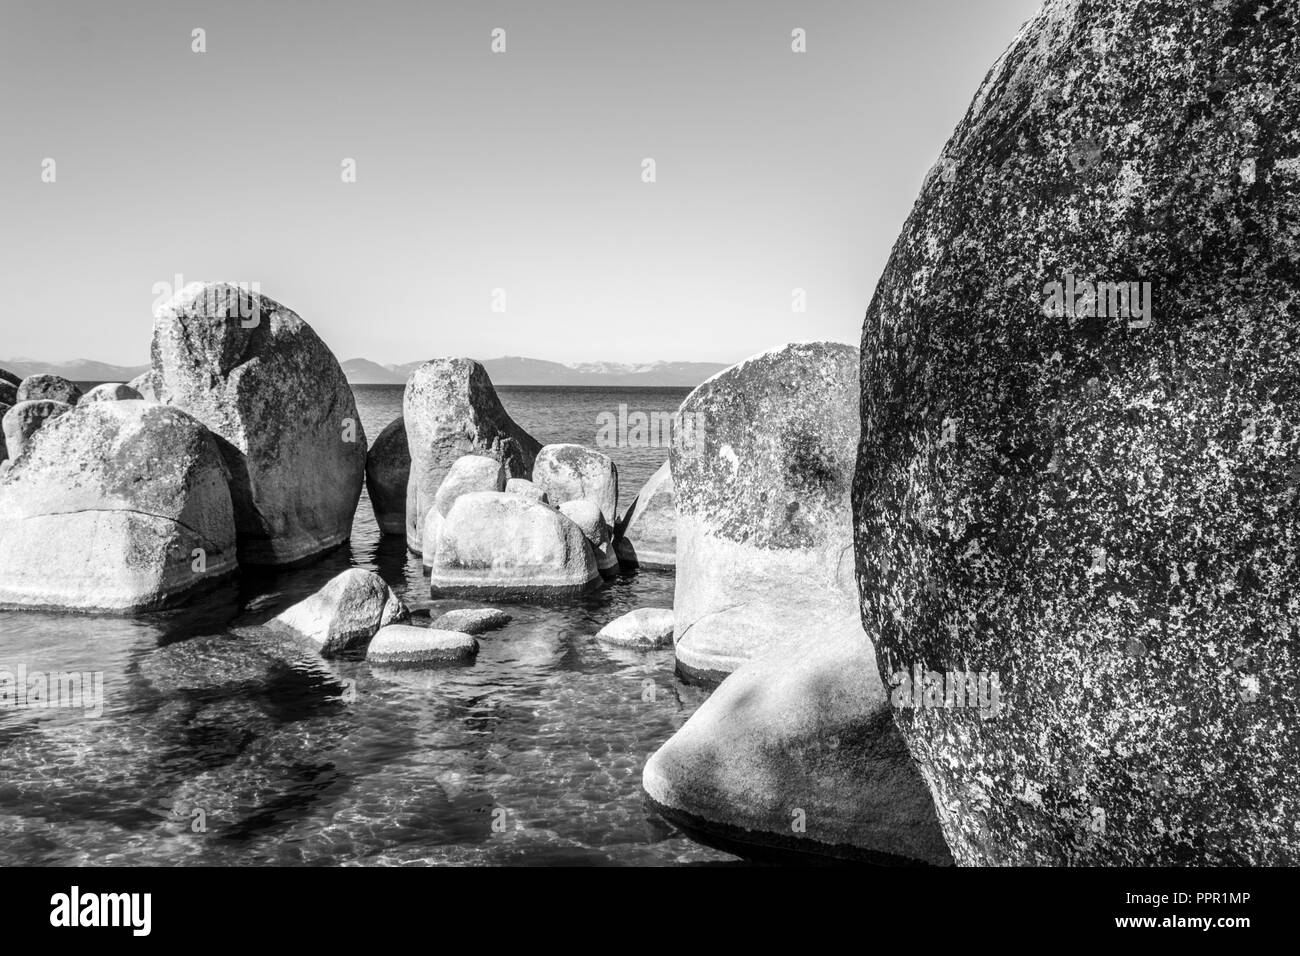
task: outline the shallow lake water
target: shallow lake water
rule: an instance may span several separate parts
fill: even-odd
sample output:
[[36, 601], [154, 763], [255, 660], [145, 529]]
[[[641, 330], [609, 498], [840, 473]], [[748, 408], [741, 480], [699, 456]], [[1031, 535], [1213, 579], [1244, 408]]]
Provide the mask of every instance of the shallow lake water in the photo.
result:
[[[605, 622], [636, 607], [672, 605], [673, 575], [654, 571], [627, 574], [580, 598], [543, 604], [498, 604], [514, 616], [506, 628], [480, 636], [480, 653], [473, 664], [425, 669], [383, 669], [358, 660], [326, 661], [309, 645], [269, 633], [259, 624], [349, 566], [374, 569], [420, 614], [482, 603], [431, 600], [418, 557], [407, 554], [403, 540], [380, 537], [363, 491], [350, 543], [306, 569], [253, 576], [177, 611], [131, 619], [0, 611], [0, 670], [30, 675], [60, 671], [103, 675], [103, 713], [67, 707], [0, 708], [0, 864], [696, 864], [735, 862], [735, 858], [695, 843], [646, 808], [639, 784], [644, 760], [685, 721], [708, 694], [675, 678], [671, 651], [635, 652], [607, 648], [592, 637]], [[595, 444], [598, 414], [617, 410], [673, 411], [687, 389], [502, 388], [498, 391], [511, 415], [540, 441]], [[620, 506], [624, 508], [666, 456], [665, 448], [606, 448], [620, 467]], [[370, 440], [401, 411], [401, 386], [355, 386], [359, 409]]]

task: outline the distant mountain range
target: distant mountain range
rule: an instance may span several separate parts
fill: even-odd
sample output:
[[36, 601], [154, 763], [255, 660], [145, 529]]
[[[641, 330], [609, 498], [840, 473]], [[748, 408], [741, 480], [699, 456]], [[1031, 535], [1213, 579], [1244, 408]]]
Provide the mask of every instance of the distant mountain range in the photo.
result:
[[[567, 364], [521, 357], [508, 356], [481, 361], [495, 385], [695, 387], [728, 365], [710, 362], [592, 363]], [[38, 373], [53, 373], [74, 381], [128, 381], [149, 369], [150, 365], [120, 366], [84, 359], [62, 362], [46, 362], [25, 358], [0, 359], [0, 366], [21, 378]], [[411, 373], [424, 360], [397, 365], [385, 365], [357, 357], [340, 363], [351, 384], [404, 384]]]
[[[699, 362], [656, 362], [640, 364], [614, 363], [580, 363], [568, 364], [528, 358], [508, 356], [494, 359], [480, 360], [495, 385], [620, 386], [659, 386], [694, 387], [728, 366], [721, 363]], [[393, 365], [383, 365], [364, 359], [351, 359], [341, 363], [346, 375], [352, 384], [404, 384], [410, 374], [422, 361]]]

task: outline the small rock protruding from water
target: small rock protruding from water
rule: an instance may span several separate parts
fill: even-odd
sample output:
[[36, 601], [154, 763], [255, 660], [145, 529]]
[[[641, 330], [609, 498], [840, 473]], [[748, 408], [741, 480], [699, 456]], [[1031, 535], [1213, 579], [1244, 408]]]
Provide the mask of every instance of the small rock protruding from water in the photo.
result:
[[463, 632], [469, 634], [479, 634], [503, 627], [512, 620], [512, 616], [506, 612], [496, 608], [467, 608], [453, 610], [445, 613], [432, 621], [430, 627], [434, 629]]
[[596, 635], [597, 639], [605, 643], [626, 647], [651, 649], [671, 646], [673, 641], [674, 621], [673, 611], [669, 608], [638, 608], [607, 623]]
[[317, 592], [287, 609], [274, 619], [274, 623], [287, 627], [318, 644], [322, 655], [330, 657], [365, 647], [382, 627], [408, 620], [409, 610], [378, 574], [364, 569], [350, 568], [336, 576]]
[[390, 665], [414, 665], [457, 662], [471, 659], [478, 653], [479, 643], [471, 634], [461, 631], [425, 628], [402, 624], [395, 624], [383, 627], [369, 644], [366, 657], [368, 662]]

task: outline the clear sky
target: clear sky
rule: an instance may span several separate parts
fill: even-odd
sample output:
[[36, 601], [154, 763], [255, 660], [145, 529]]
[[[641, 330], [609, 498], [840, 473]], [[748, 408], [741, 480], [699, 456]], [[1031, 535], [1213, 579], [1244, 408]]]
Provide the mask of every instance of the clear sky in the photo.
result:
[[[521, 355], [558, 361], [736, 360], [786, 341], [825, 338], [856, 343], [871, 292], [923, 179], [987, 71], [1039, 0], [516, 0], [512, 2], [3, 0], [0, 11], [0, 283], [5, 291], [0, 357], [147, 363], [156, 283], [199, 280], [252, 281], [312, 324], [339, 357], [398, 363], [439, 355]], [[793, 29], [806, 30], [806, 53], [791, 52]], [[492, 53], [493, 29], [505, 29], [505, 53]], [[806, 313], [791, 310], [796, 287], [806, 290]], [[196, 27], [205, 30], [206, 53], [191, 52]], [[645, 158], [655, 160], [655, 183], [642, 182]], [[356, 182], [341, 181], [347, 158], [356, 162]], [[41, 182], [46, 158], [54, 159], [55, 182]], [[505, 290], [505, 312], [492, 311], [496, 289]]]

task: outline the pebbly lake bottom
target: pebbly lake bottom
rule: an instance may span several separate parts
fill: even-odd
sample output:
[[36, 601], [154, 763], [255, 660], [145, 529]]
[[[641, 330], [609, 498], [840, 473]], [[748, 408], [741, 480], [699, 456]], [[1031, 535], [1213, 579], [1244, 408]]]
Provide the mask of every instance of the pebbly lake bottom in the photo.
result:
[[[260, 623], [353, 565], [376, 570], [418, 615], [488, 602], [431, 600], [420, 562], [398, 538], [380, 536], [363, 490], [350, 542], [307, 569], [244, 575], [237, 584], [170, 613], [127, 618], [0, 611], [0, 672], [102, 674], [103, 709], [97, 717], [78, 707], [0, 707], [0, 865], [656, 865], [736, 863], [737, 858], [694, 842], [647, 806], [640, 784], [643, 763], [696, 709], [708, 693], [677, 679], [671, 649], [643, 652], [609, 648], [593, 638], [603, 623], [640, 606], [672, 606], [674, 575], [655, 571], [626, 574], [579, 598], [536, 604], [491, 603], [514, 616], [507, 627], [479, 636], [480, 650], [473, 664], [423, 669], [378, 668], [361, 660], [324, 660], [313, 646], [261, 629]], [[571, 440], [591, 445], [598, 415], [624, 401], [651, 410], [676, 408], [686, 390], [503, 389], [501, 397], [516, 420], [544, 442]], [[401, 388], [354, 387], [369, 438], [401, 412]], [[658, 449], [617, 449], [624, 507], [666, 454]]]
[[621, 577], [578, 599], [542, 605], [495, 604], [514, 616], [505, 628], [482, 635], [474, 664], [432, 668], [386, 668], [355, 660], [324, 661], [310, 644], [258, 627], [268, 616], [353, 564], [403, 571], [413, 612], [436, 614], [475, 602], [420, 600], [412, 587], [423, 572], [401, 542], [385, 538], [360, 562], [347, 546], [310, 568], [243, 582], [180, 611], [134, 619], [0, 612], [0, 671], [102, 673], [102, 714], [75, 707], [0, 708], [0, 865], [191, 864], [681, 864], [736, 860], [691, 841], [647, 807], [639, 783], [645, 759], [685, 721], [708, 693], [676, 678], [671, 650], [639, 652], [605, 647], [592, 637], [604, 622], [639, 605], [671, 606], [672, 575], [649, 571]]

